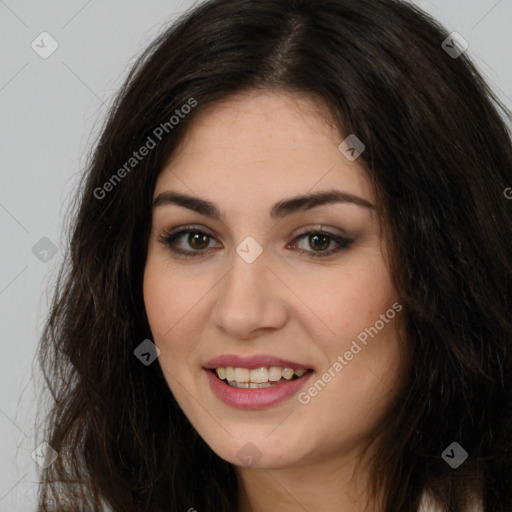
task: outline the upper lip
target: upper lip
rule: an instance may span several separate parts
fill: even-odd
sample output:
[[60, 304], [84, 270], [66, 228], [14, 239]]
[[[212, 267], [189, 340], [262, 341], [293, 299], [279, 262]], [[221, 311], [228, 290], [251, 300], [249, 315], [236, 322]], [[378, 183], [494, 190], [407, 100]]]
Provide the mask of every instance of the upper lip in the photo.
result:
[[249, 356], [241, 356], [228, 354], [215, 357], [204, 364], [204, 369], [215, 369], [221, 367], [234, 367], [252, 369], [263, 367], [279, 367], [297, 369], [310, 369], [310, 366], [300, 363], [265, 354]]

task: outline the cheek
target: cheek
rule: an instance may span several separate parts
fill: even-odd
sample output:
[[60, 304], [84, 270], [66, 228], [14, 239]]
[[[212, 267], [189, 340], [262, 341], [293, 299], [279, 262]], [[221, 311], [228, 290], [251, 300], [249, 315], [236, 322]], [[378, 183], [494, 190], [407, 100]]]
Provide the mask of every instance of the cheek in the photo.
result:
[[[363, 318], [354, 318], [350, 330], [352, 334], [338, 336], [335, 342], [324, 343], [325, 363], [319, 370], [316, 376], [297, 398], [307, 411], [303, 415], [309, 418], [311, 425], [310, 431], [316, 431], [317, 442], [337, 444], [342, 438], [347, 446], [375, 431], [400, 391], [406, 369], [405, 361], [396, 334], [396, 317], [380, 330], [370, 330]], [[368, 336], [364, 344], [356, 336], [362, 332]], [[376, 318], [372, 318], [370, 327], [374, 327]]]
[[193, 314], [192, 306], [198, 303], [205, 290], [199, 288], [199, 282], [193, 279], [191, 273], [175, 267], [169, 259], [163, 254], [153, 240], [150, 244], [144, 272], [143, 286], [144, 304], [153, 336], [161, 341], [172, 337], [172, 333], [180, 328], [183, 320], [187, 321], [187, 316]]
[[[318, 319], [309, 323], [309, 334], [324, 356], [315, 382], [322, 381], [306, 390], [302, 403], [308, 402], [326, 425], [340, 424], [347, 428], [357, 425], [373, 424], [387, 408], [391, 390], [397, 390], [405, 370], [405, 363], [397, 332], [401, 307], [389, 273], [384, 264], [361, 262], [361, 266], [353, 265], [349, 270], [331, 274], [329, 279], [317, 281], [315, 286], [308, 285], [308, 302], [313, 305], [325, 328], [316, 330], [312, 327], [319, 324]], [[303, 281], [301, 293], [306, 294], [306, 285]], [[344, 404], [339, 407], [332, 407], [335, 403]], [[350, 411], [350, 421], [346, 411]]]
[[[393, 337], [391, 321], [398, 313], [392, 308], [398, 297], [385, 264], [362, 260], [357, 263], [315, 278], [314, 282], [303, 278], [294, 280], [293, 284], [297, 297], [303, 297], [305, 305], [302, 317], [303, 326], [307, 326], [312, 339], [317, 343], [322, 345], [323, 351], [331, 356], [342, 354], [350, 348], [351, 342], [360, 335], [363, 341], [369, 330], [374, 333], [375, 322], [380, 335]], [[381, 319], [381, 315], [385, 315], [385, 323]]]
[[163, 338], [167, 332], [173, 327], [171, 319], [179, 318], [180, 310], [184, 306], [184, 302], [180, 302], [173, 299], [175, 292], [170, 292], [170, 290], [175, 290], [175, 284], [167, 278], [165, 273], [160, 272], [149, 263], [146, 267], [143, 286], [144, 300], [146, 311], [153, 336], [158, 339]]
[[191, 286], [187, 286], [187, 279], [183, 277], [182, 273], [172, 271], [163, 263], [149, 257], [144, 274], [143, 289], [145, 308], [154, 341], [161, 351], [160, 362], [166, 361], [166, 355], [171, 351], [176, 355], [180, 352], [186, 353], [192, 351], [194, 341], [197, 337], [187, 336], [187, 343], [178, 343], [178, 340], [183, 340], [185, 336], [179, 335], [189, 328], [193, 328], [194, 324], [191, 320], [194, 316], [192, 311], [194, 304], [197, 304], [200, 298], [200, 291]]

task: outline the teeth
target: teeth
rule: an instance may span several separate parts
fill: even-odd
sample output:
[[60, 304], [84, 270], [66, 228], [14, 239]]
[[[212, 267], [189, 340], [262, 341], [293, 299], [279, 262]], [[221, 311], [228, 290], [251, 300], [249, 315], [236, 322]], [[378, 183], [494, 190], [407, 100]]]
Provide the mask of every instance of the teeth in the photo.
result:
[[259, 389], [269, 387], [272, 385], [268, 382], [262, 383], [247, 383], [232, 381], [228, 381], [228, 384], [233, 387], [239, 388], [250, 389]]
[[229, 385], [231, 385], [238, 388], [245, 388], [243, 389], [249, 388], [249, 383], [247, 382], [227, 381], [233, 383]]
[[285, 368], [283, 372], [283, 377], [288, 380], [289, 380], [293, 377], [294, 373], [294, 370], [290, 368]]
[[255, 369], [251, 369], [250, 372], [250, 379], [249, 379], [251, 383], [265, 383], [268, 381], [268, 377], [269, 371], [264, 367], [260, 367], [262, 368]]
[[301, 368], [295, 370], [291, 368], [273, 367], [268, 368], [262, 367], [254, 369], [250, 369], [237, 367], [220, 367], [215, 370], [218, 377], [222, 380], [227, 380], [229, 385], [239, 388], [254, 389], [268, 387], [284, 379], [288, 381], [292, 379], [294, 375], [298, 378], [303, 376], [308, 370]]
[[280, 380], [282, 376], [282, 369], [279, 367], [272, 367], [269, 369], [268, 376], [269, 380], [272, 381], [276, 382]]
[[250, 382], [249, 384], [249, 388], [258, 389], [269, 387], [272, 385], [268, 382], [260, 383], [256, 383]]
[[226, 367], [226, 371], [225, 378], [232, 381], [236, 379], [234, 377], [235, 375], [234, 368], [232, 367]]
[[250, 379], [250, 370], [246, 368], [238, 368], [238, 367], [234, 369], [234, 380], [241, 383], [248, 383]]

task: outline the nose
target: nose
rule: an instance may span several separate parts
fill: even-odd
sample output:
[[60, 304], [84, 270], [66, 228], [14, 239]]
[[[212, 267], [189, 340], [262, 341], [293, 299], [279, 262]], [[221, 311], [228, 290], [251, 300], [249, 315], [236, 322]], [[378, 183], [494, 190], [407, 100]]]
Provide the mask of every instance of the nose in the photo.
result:
[[216, 288], [217, 295], [212, 312], [213, 323], [226, 334], [233, 338], [247, 340], [255, 338], [265, 332], [281, 328], [286, 322], [288, 311], [286, 304], [286, 288], [267, 265], [268, 262], [264, 251], [255, 261], [249, 263], [235, 253], [233, 257], [233, 266]]

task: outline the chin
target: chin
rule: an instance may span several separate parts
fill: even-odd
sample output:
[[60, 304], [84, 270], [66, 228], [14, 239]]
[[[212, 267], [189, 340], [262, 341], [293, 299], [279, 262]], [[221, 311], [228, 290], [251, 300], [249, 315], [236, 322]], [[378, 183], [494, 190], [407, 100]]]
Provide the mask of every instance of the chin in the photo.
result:
[[264, 469], [283, 469], [299, 463], [306, 455], [306, 447], [303, 441], [297, 441], [288, 435], [279, 435], [269, 434], [270, 430], [266, 424], [259, 429], [253, 428], [251, 432], [246, 431], [239, 435], [227, 427], [226, 428], [232, 437], [227, 434], [221, 439], [209, 440], [207, 436], [203, 437], [212, 450], [220, 457], [228, 462], [240, 467]]

